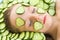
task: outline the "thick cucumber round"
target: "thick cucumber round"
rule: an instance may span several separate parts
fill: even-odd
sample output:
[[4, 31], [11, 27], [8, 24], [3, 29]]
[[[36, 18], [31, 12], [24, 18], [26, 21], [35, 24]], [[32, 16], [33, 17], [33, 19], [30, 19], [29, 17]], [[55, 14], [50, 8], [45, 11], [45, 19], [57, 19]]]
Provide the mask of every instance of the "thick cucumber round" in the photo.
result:
[[21, 18], [16, 18], [16, 25], [19, 27], [23, 26], [25, 23], [23, 19]]
[[16, 9], [16, 13], [22, 15], [20, 14], [24, 14], [25, 10], [23, 6], [21, 6]]
[[34, 6], [38, 4], [39, 2], [39, 0], [30, 0], [30, 5]]
[[35, 22], [34, 25], [34, 30], [37, 30], [35, 31], [40, 30], [43, 28], [43, 24], [40, 22]]
[[24, 40], [28, 39], [29, 37], [29, 32], [26, 32], [26, 34], [24, 38]]
[[0, 23], [0, 30], [5, 28], [6, 24], [5, 26], [5, 23]]
[[35, 33], [32, 39], [33, 40], [42, 40], [43, 39], [41, 35], [39, 34], [41, 33]]
[[25, 36], [25, 32], [21, 32], [21, 34], [19, 36], [20, 39], [23, 39]]

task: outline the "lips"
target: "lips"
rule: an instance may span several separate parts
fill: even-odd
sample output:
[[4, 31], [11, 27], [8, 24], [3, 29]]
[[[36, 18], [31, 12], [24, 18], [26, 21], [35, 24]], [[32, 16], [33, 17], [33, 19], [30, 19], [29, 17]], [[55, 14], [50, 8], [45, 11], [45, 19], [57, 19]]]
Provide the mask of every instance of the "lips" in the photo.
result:
[[43, 24], [47, 23], [46, 22], [46, 14], [43, 19]]

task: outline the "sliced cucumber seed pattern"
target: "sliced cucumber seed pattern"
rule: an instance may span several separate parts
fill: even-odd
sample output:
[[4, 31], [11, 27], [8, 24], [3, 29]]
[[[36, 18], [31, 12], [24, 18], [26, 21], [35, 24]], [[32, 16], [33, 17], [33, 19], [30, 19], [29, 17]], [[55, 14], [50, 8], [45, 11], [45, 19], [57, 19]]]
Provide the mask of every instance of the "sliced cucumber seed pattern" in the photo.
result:
[[23, 26], [25, 23], [25, 21], [21, 18], [16, 18], [16, 25], [19, 27]]
[[25, 11], [23, 6], [21, 6], [16, 9], [16, 13], [22, 15], [20, 14], [24, 14], [24, 10]]
[[37, 30], [35, 31], [40, 30], [43, 28], [43, 24], [40, 22], [34, 22], [34, 30]]

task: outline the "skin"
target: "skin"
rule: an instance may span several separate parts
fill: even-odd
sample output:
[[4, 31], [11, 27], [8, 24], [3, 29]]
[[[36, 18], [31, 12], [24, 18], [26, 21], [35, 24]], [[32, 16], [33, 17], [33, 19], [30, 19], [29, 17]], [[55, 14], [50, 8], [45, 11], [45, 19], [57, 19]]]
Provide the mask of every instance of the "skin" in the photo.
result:
[[[8, 13], [11, 13], [10, 17], [11, 21], [10, 19], [11, 24], [11, 28], [12, 28], [14, 29], [12, 30], [17, 30], [17, 28], [19, 32], [24, 31], [31, 31], [38, 32], [42, 32], [46, 34], [50, 34], [53, 38], [55, 40], [60, 40], [60, 7], [59, 3], [60, 5], [60, 0], [56, 0], [56, 14], [54, 16], [50, 16], [47, 12], [43, 14], [37, 14], [36, 12], [36, 8], [31, 6], [29, 7], [25, 7], [25, 13], [21, 16], [16, 14], [15, 12], [17, 8], [18, 8], [20, 4], [17, 4], [7, 10], [8, 12], [6, 12], [6, 13], [10, 12]], [[32, 24], [30, 27], [29, 25], [31, 19], [34, 23], [35, 20], [41, 21], [39, 22], [43, 23], [44, 26], [43, 29], [36, 31], [34, 30]], [[19, 17], [23, 18], [26, 22], [26, 23], [23, 27], [19, 28], [15, 26], [16, 25], [12, 23], [15, 23], [15, 19], [18, 17]], [[46, 17], [45, 23], [44, 24], [44, 19], [45, 15]], [[35, 10], [33, 14], [32, 12], [34, 8], [35, 8]], [[14, 14], [14, 16], [12, 15]], [[15, 10], [14, 11], [14, 9], [15, 9]], [[9, 11], [9, 10], [10, 10], [11, 11]], [[29, 10], [29, 11], [28, 12], [28, 10]], [[26, 16], [26, 14], [27, 14], [27, 15]], [[12, 16], [12, 17], [11, 18], [11, 16]], [[7, 16], [7, 18], [8, 18], [8, 17]], [[13, 18], [14, 18], [14, 19], [13, 20]], [[13, 27], [12, 26], [13, 24]], [[12, 13], [13, 13], [13, 14], [12, 14]]]

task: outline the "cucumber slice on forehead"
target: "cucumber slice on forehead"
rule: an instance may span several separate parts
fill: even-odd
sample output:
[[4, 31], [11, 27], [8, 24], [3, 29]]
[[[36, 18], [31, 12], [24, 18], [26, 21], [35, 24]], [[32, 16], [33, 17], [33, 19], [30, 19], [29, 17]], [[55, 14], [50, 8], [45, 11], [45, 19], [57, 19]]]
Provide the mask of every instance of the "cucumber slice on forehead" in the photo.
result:
[[33, 40], [42, 40], [43, 39], [41, 35], [39, 34], [41, 33], [35, 33], [32, 39]]
[[39, 2], [39, 0], [30, 0], [30, 5], [34, 6], [38, 4]]
[[40, 30], [43, 28], [43, 24], [39, 22], [35, 22], [34, 25], [34, 30], [37, 30], [35, 31]]
[[37, 9], [38, 14], [42, 14], [46, 12], [44, 9], [40, 8]]
[[48, 12], [51, 16], [55, 15], [55, 10], [53, 9], [49, 9]]
[[25, 9], [23, 8], [25, 7], [21, 6], [17, 8], [16, 11], [17, 14], [24, 14]]
[[17, 18], [16, 21], [16, 25], [20, 27], [24, 25], [25, 23], [23, 19], [21, 18]]

